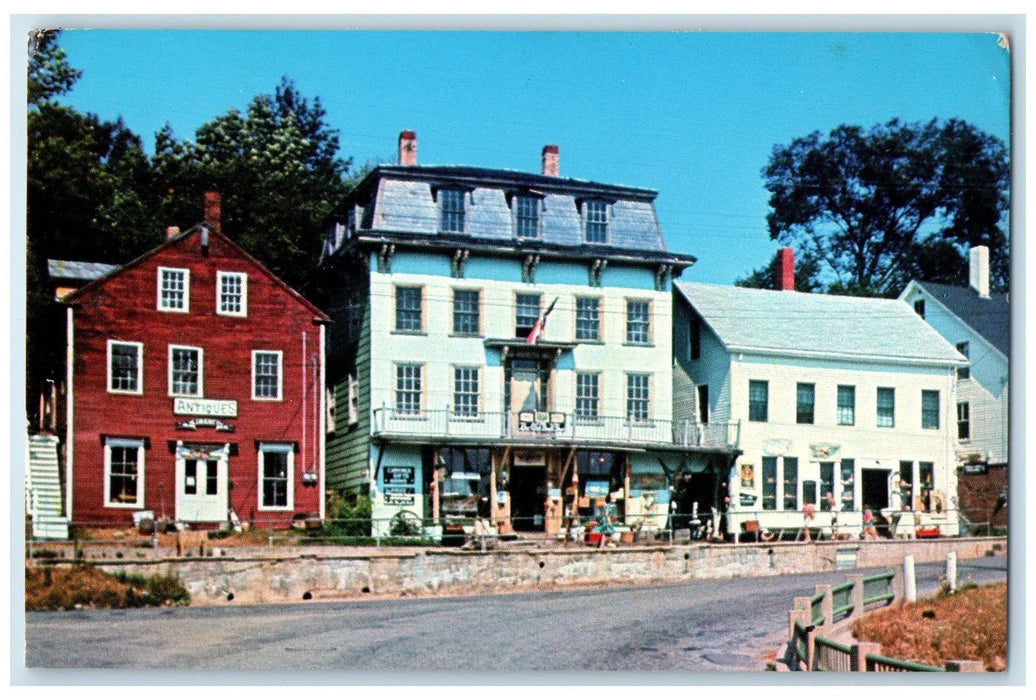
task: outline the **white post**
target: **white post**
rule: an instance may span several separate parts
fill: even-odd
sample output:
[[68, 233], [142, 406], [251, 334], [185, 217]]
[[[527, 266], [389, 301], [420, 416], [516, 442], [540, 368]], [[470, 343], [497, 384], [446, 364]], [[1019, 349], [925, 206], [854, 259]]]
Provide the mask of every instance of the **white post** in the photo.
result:
[[904, 557], [904, 597], [907, 602], [916, 602], [917, 597], [916, 588], [915, 570], [914, 565], [914, 558], [911, 554]]
[[956, 552], [949, 552], [946, 557], [946, 580], [950, 591], [955, 593], [957, 586], [957, 574], [956, 567], [957, 561]]

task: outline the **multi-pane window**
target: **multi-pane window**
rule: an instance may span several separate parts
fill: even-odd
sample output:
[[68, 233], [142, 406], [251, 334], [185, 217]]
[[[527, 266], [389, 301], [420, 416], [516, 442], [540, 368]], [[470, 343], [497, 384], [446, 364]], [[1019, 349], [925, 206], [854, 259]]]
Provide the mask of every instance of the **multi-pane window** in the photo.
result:
[[455, 289], [453, 293], [453, 333], [457, 335], [478, 335], [480, 331], [480, 292], [476, 290], [465, 290]]
[[940, 421], [940, 392], [935, 390], [922, 390], [922, 429], [938, 429]]
[[108, 341], [108, 391], [115, 393], [128, 393], [139, 394], [142, 390], [142, 343], [136, 343], [112, 341]]
[[170, 345], [169, 350], [169, 394], [175, 396], [202, 396], [202, 349], [193, 347], [176, 346]]
[[236, 273], [218, 272], [217, 277], [218, 294], [217, 299], [217, 315], [243, 316], [247, 315], [247, 275], [243, 273]]
[[593, 243], [607, 243], [608, 234], [607, 203], [600, 200], [589, 200], [584, 203], [585, 234], [586, 242]]
[[776, 510], [777, 506], [777, 457], [762, 457], [762, 506], [764, 510]]
[[650, 340], [650, 302], [642, 300], [627, 300], [626, 337], [626, 343], [647, 344]]
[[143, 499], [143, 466], [144, 444], [141, 440], [107, 438], [105, 442], [106, 489], [105, 500], [106, 506], [123, 507], [141, 507]]
[[479, 410], [479, 369], [475, 367], [454, 367], [453, 413], [458, 416], [469, 417], [477, 417]]
[[576, 339], [584, 341], [596, 341], [600, 339], [600, 299], [591, 297], [578, 297], [576, 301]]
[[627, 374], [627, 418], [633, 422], [642, 422], [649, 420], [649, 383], [650, 375], [646, 374]]
[[750, 380], [749, 385], [749, 421], [766, 422], [768, 419], [768, 382], [764, 380]]
[[441, 228], [443, 232], [450, 232], [463, 233], [465, 225], [465, 191], [457, 189], [445, 189], [438, 192], [441, 204]]
[[596, 421], [599, 417], [599, 373], [576, 373], [576, 391], [575, 414], [576, 420], [589, 422]]
[[515, 332], [515, 336], [521, 338], [527, 337], [533, 329], [539, 317], [541, 296], [538, 294], [516, 294]]
[[289, 509], [293, 507], [293, 465], [294, 457], [292, 444], [261, 444], [259, 451], [259, 471], [261, 502], [260, 507], [264, 509]]
[[422, 287], [411, 287], [397, 286], [395, 290], [396, 296], [395, 330], [399, 332], [422, 332]]
[[539, 238], [539, 227], [541, 202], [539, 198], [525, 195], [517, 195], [514, 202], [515, 212], [515, 226], [516, 236], [520, 238]]
[[800, 424], [812, 424], [814, 420], [815, 385], [811, 383], [798, 383], [796, 394], [796, 422]]
[[839, 385], [837, 388], [837, 421], [839, 425], [854, 425], [855, 421], [855, 387], [850, 385]]
[[882, 387], [877, 388], [876, 409], [876, 423], [877, 427], [894, 427], [895, 421], [895, 392], [894, 388]]
[[158, 310], [164, 311], [187, 312], [189, 308], [188, 290], [189, 286], [189, 270], [183, 269], [158, 267]]
[[[956, 349], [966, 358], [970, 358], [970, 351], [969, 342], [965, 341], [957, 344]], [[968, 379], [970, 376], [970, 366], [957, 367], [957, 376], [958, 380]]]
[[783, 510], [797, 510], [798, 470], [798, 459], [794, 457], [783, 457]]
[[253, 351], [253, 399], [280, 400], [282, 393], [282, 351]]
[[421, 412], [422, 372], [422, 366], [418, 364], [398, 364], [396, 368], [396, 413], [410, 415], [417, 415]]
[[968, 402], [957, 402], [957, 431], [959, 440], [966, 440], [970, 439], [970, 407]]

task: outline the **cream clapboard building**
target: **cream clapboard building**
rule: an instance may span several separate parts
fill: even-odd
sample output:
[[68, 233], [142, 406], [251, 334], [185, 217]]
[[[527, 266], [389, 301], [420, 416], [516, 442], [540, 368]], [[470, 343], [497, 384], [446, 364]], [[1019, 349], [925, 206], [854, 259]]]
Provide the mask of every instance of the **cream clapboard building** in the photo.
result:
[[675, 303], [675, 418], [739, 424], [741, 454], [727, 478], [730, 501], [729, 533], [740, 533], [745, 521], [756, 521], [763, 530], [801, 529], [805, 503], [815, 504], [814, 526], [827, 531], [835, 514], [841, 533], [859, 535], [864, 508], [882, 514], [900, 534], [912, 534], [915, 512], [924, 528], [937, 527], [943, 535], [957, 535], [955, 453], [956, 370], [966, 359], [916, 315], [910, 306], [899, 300], [873, 299], [678, 282]]
[[673, 483], [692, 459], [716, 459], [727, 468], [736, 452], [734, 432], [716, 427], [706, 437], [691, 420], [676, 422], [672, 416], [672, 282], [695, 258], [667, 252], [654, 209], [655, 191], [559, 177], [556, 146], [544, 148], [540, 174], [455, 166], [417, 166], [415, 134], [402, 132], [399, 165], [377, 167], [354, 189], [326, 242], [315, 294], [332, 317], [329, 380], [335, 414], [327, 445], [328, 485], [343, 492], [371, 494], [376, 527], [385, 532], [401, 512], [440, 524], [449, 516], [483, 516], [496, 530], [558, 533], [565, 515], [575, 511], [589, 519], [609, 500], [621, 521], [637, 527], [665, 527]]

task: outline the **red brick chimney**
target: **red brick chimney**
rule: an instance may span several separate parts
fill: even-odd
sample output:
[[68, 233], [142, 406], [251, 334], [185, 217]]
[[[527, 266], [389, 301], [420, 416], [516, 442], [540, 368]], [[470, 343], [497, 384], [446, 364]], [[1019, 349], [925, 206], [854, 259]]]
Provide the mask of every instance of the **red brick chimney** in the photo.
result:
[[795, 287], [794, 268], [794, 253], [792, 248], [788, 247], [783, 247], [778, 252], [778, 263], [777, 268], [779, 289], [782, 291], [793, 291]]
[[417, 142], [415, 131], [406, 130], [400, 133], [398, 147], [398, 164], [402, 166], [415, 166], [417, 163]]
[[219, 192], [211, 188], [204, 193], [204, 210], [203, 219], [212, 226], [212, 229], [218, 233], [221, 232], [221, 196]]
[[559, 149], [557, 145], [545, 145], [542, 151], [542, 174], [548, 176], [559, 177]]

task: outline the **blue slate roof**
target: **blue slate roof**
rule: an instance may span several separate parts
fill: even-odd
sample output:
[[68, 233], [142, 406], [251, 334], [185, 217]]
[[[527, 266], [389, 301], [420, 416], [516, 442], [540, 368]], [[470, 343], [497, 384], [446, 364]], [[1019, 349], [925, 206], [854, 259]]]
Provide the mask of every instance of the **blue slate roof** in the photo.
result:
[[935, 364], [965, 364], [966, 360], [956, 349], [918, 316], [908, 304], [897, 299], [877, 299], [680, 282], [674, 285], [731, 352], [748, 352], [857, 361]]
[[[517, 194], [531, 194], [542, 199], [540, 243], [549, 246], [579, 247], [585, 244], [580, 204], [585, 199], [601, 199], [609, 203], [608, 239], [601, 248], [666, 254], [666, 248], [653, 203], [658, 193], [653, 190], [512, 171], [458, 166], [378, 166], [361, 182], [347, 200], [345, 210], [358, 206], [363, 211], [355, 223], [357, 229], [376, 234], [404, 233], [414, 238], [451, 237], [440, 231], [438, 190], [448, 187], [459, 187], [468, 192], [465, 208], [465, 235], [488, 242], [515, 241], [511, 198]], [[689, 265], [694, 259], [686, 256]]]
[[916, 285], [946, 308], [1000, 351], [1005, 357], [1009, 357], [1010, 343], [1010, 311], [1008, 295], [1003, 292], [991, 292], [987, 298], [980, 297], [977, 291], [970, 287], [962, 287], [940, 283], [914, 281]]

